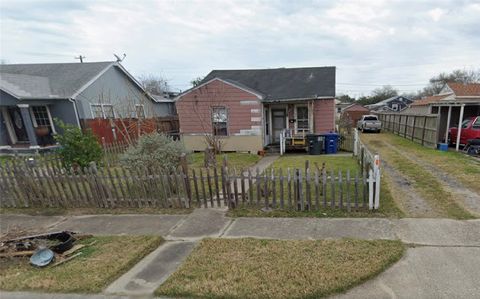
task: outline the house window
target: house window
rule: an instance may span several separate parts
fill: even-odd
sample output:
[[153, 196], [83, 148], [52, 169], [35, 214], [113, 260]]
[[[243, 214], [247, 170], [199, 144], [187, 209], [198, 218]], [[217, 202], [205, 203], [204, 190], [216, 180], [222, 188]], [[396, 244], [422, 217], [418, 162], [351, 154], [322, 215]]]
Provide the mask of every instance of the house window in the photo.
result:
[[392, 110], [394, 111], [398, 111], [399, 107], [397, 103], [393, 103], [395, 104], [392, 104]]
[[109, 104], [103, 104], [104, 117], [107, 118], [111, 119], [115, 118], [114, 110], [113, 105]]
[[31, 111], [33, 114], [34, 125], [35, 127], [42, 126], [46, 126], [50, 127], [51, 125], [49, 115], [46, 106], [33, 106], [31, 107]]
[[228, 134], [227, 128], [228, 126], [227, 108], [225, 107], [213, 107], [212, 112], [212, 120], [213, 134], [216, 136], [227, 136]]
[[92, 114], [93, 118], [108, 118], [112, 119], [116, 117], [115, 116], [114, 109], [112, 104], [91, 104], [91, 106]]
[[308, 107], [302, 106], [298, 107], [296, 107], [296, 112], [297, 114], [296, 119], [297, 127], [297, 131], [307, 131], [309, 130], [308, 111]]
[[145, 118], [145, 114], [144, 105], [138, 104], [136, 106], [135, 104], [136, 113], [136, 117], [139, 118], [143, 118], [141, 119]]
[[92, 104], [91, 107], [93, 118], [103, 118], [103, 113], [102, 106], [100, 105]]

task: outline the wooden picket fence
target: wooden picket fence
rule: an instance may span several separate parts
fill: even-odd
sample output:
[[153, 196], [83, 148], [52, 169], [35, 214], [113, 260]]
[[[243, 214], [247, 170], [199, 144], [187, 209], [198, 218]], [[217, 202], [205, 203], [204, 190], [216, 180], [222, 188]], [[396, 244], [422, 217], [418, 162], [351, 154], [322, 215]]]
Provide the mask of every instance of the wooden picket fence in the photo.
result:
[[208, 169], [188, 169], [185, 162], [178, 170], [170, 171], [148, 167], [127, 168], [118, 166], [112, 167], [91, 167], [87, 169], [66, 169], [57, 162], [45, 160], [41, 163], [14, 160], [13, 162], [4, 162], [0, 167], [0, 207], [50, 207], [67, 208], [86, 207], [105, 208], [128, 207], [136, 208], [147, 207], [178, 208], [203, 207], [207, 208], [228, 206], [228, 208], [251, 207], [270, 209], [318, 210], [324, 208], [344, 209], [348, 211], [378, 208], [371, 197], [375, 189], [375, 180], [371, 171], [356, 173], [310, 168], [307, 161], [305, 169], [270, 169], [261, 173], [250, 169], [238, 171], [229, 169], [226, 159], [221, 167]]

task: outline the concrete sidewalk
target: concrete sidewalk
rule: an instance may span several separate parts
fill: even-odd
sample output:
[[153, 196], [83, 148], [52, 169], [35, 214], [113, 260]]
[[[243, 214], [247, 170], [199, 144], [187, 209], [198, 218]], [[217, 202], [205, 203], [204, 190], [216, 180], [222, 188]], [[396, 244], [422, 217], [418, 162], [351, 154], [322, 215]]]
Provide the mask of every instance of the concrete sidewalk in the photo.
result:
[[420, 219], [347, 218], [225, 218], [225, 210], [217, 209], [198, 209], [188, 215], [94, 215], [53, 217], [14, 215], [0, 215], [0, 227], [2, 231], [13, 226], [50, 230], [51, 231], [69, 229], [99, 235], [108, 235], [151, 234], [164, 236], [167, 242], [152, 253], [108, 287], [105, 292], [115, 296], [93, 295], [41, 295], [19, 292], [12, 293], [2, 292], [1, 298], [93, 298], [122, 298], [116, 295], [136, 296], [134, 298], [151, 298], [153, 292], [181, 263], [188, 255], [200, 239], [205, 237], [224, 238], [240, 238], [244, 237], [286, 239], [334, 239], [343, 238], [376, 239], [399, 239], [412, 245], [402, 260], [372, 280], [336, 297], [341, 298], [450, 298], [455, 297], [472, 298], [480, 293], [480, 285], [477, 281], [480, 276], [480, 220]]
[[96, 215], [51, 217], [41, 216], [13, 215], [0, 215], [0, 228], [2, 232], [12, 227], [18, 227], [26, 229], [45, 230], [54, 231], [67, 229], [97, 235], [139, 235], [143, 234], [162, 235], [168, 240], [184, 240], [195, 241], [205, 237], [214, 237], [237, 238], [244, 237], [286, 239], [325, 239], [332, 238], [389, 239], [399, 239], [406, 243], [441, 246], [480, 246], [480, 220], [423, 219], [413, 218], [394, 219], [376, 218], [231, 218], [225, 217], [225, 210], [219, 209], [196, 209], [193, 213], [186, 215]]

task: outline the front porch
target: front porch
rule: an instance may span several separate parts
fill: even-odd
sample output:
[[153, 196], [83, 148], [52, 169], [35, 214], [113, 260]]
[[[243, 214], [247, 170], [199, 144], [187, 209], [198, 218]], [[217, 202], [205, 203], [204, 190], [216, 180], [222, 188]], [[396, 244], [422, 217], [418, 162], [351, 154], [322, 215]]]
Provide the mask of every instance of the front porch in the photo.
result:
[[48, 105], [41, 105], [17, 104], [19, 105], [3, 106], [0, 107], [0, 124], [1, 128], [0, 141], [0, 153], [29, 153], [33, 151], [43, 150], [47, 150], [57, 146], [54, 137], [56, 132], [51, 113]]
[[314, 133], [314, 100], [306, 100], [302, 101], [297, 101], [277, 103], [264, 103], [264, 133], [264, 147], [279, 147], [282, 138], [285, 138], [285, 144], [290, 149], [306, 149], [307, 145], [306, 139], [306, 135]]

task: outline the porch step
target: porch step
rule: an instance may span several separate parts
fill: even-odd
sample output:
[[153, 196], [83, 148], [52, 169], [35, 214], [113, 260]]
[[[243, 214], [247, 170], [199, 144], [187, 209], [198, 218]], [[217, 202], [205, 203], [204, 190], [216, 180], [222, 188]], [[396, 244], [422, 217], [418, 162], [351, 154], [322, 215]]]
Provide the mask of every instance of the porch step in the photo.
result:
[[265, 148], [265, 152], [268, 154], [269, 153], [280, 153], [280, 146], [278, 145], [270, 145]]

